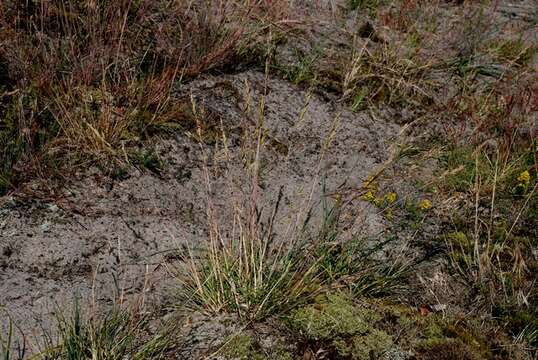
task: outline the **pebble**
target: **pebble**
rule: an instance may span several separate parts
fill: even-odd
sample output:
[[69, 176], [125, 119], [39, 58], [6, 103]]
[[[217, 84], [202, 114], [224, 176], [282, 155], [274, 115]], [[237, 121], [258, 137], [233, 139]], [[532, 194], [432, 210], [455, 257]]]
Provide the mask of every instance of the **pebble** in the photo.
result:
[[50, 231], [51, 223], [48, 221], [46, 221], [40, 225], [40, 229], [45, 233], [51, 232]]

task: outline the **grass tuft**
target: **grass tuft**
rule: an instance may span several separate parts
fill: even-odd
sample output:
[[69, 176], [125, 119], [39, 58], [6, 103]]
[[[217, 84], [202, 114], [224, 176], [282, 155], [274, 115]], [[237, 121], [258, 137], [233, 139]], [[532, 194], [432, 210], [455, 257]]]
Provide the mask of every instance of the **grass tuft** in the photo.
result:
[[5, 192], [30, 175], [62, 167], [72, 168], [89, 161], [101, 163], [118, 162], [125, 158], [124, 150], [155, 131], [165, 128], [181, 129], [182, 116], [180, 108], [171, 101], [172, 89], [183, 81], [189, 80], [202, 72], [234, 66], [239, 60], [239, 53], [259, 43], [266, 30], [285, 13], [285, 1], [275, 1], [268, 5], [264, 1], [202, 0], [175, 1], [171, 0], [116, 1], [38, 0], [25, 1], [8, 0], [0, 2], [0, 170], [0, 191]]
[[271, 216], [265, 223], [257, 213], [251, 213], [244, 207], [236, 208], [234, 227], [229, 236], [219, 230], [220, 226], [212, 221], [210, 240], [198, 253], [189, 252], [183, 256], [185, 263], [176, 271], [182, 287], [182, 300], [193, 307], [210, 313], [235, 312], [244, 320], [258, 320], [275, 315], [281, 315], [307, 302], [318, 294], [333, 288], [348, 288], [358, 294], [377, 295], [390, 292], [404, 274], [404, 266], [393, 262], [389, 265], [377, 257], [385, 244], [367, 245], [367, 241], [359, 237], [349, 243], [344, 243], [340, 237], [338, 205], [326, 210], [322, 226], [314, 237], [307, 235], [308, 221], [298, 228], [296, 233], [286, 239], [277, 238], [273, 231], [275, 217], [278, 210], [279, 199]]
[[115, 308], [103, 313], [89, 314], [84, 313], [77, 299], [69, 313], [56, 313], [56, 326], [51, 329], [45, 329], [41, 339], [44, 342], [37, 351], [29, 352], [26, 346], [26, 337], [22, 336], [22, 345], [14, 339], [13, 325], [10, 321], [7, 337], [0, 334], [1, 356], [2, 360], [26, 359], [27, 355], [31, 355], [30, 359], [39, 360], [85, 360], [89, 359], [104, 360], [137, 359], [157, 359], [164, 358], [165, 351], [169, 345], [170, 336], [160, 333], [150, 336], [147, 327], [147, 319], [126, 310]]

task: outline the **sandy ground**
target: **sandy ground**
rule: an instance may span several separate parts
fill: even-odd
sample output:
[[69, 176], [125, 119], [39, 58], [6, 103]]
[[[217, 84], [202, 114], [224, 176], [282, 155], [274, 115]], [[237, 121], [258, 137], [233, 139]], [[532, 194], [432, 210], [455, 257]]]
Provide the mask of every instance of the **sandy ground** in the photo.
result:
[[[400, 134], [403, 115], [376, 117], [367, 111], [354, 113], [328, 95], [310, 92], [272, 75], [248, 70], [236, 74], [203, 76], [174, 93], [174, 101], [196, 104], [199, 120], [205, 124], [201, 139], [194, 126], [189, 132], [152, 139], [145, 150], [155, 149], [164, 165], [159, 176], [145, 169], [131, 168], [123, 179], [112, 179], [97, 169], [88, 169], [64, 189], [62, 196], [52, 201], [31, 200], [14, 196], [0, 199], [0, 309], [5, 309], [10, 316], [0, 316], [0, 326], [5, 328], [10, 317], [23, 330], [28, 338], [39, 337], [58, 309], [63, 310], [77, 296], [84, 302], [106, 305], [119, 301], [144, 298], [148, 307], [166, 303], [177, 284], [167, 271], [165, 264], [173, 260], [177, 249], [186, 244], [199, 244], [207, 238], [207, 220], [208, 198], [225, 228], [232, 217], [234, 205], [252, 195], [252, 160], [255, 156], [259, 129], [263, 129], [256, 189], [256, 203], [270, 210], [281, 188], [284, 195], [277, 228], [281, 238], [285, 238], [287, 229], [295, 227], [299, 215], [317, 206], [322, 194], [322, 182], [329, 191], [354, 191], [390, 157], [389, 149]], [[388, 224], [378, 209], [365, 202], [355, 202], [352, 207], [349, 234], [361, 230], [365, 235], [382, 233]], [[321, 33], [336, 44], [346, 36], [344, 29], [358, 25], [351, 15], [336, 27], [328, 14], [312, 28], [312, 34]], [[502, 16], [514, 16], [501, 6], [497, 11]], [[338, 2], [322, 2], [328, 10]], [[314, 222], [321, 220], [319, 212], [315, 211]], [[309, 6], [299, 5], [307, 16]]]
[[[354, 113], [276, 78], [266, 78], [263, 73], [249, 71], [240, 74], [203, 78], [189, 85], [179, 96], [191, 96], [197, 103], [202, 118], [215, 120], [225, 131], [203, 145], [196, 140], [196, 134], [178, 135], [159, 140], [155, 147], [165, 166], [159, 177], [148, 171], [131, 170], [125, 180], [114, 180], [91, 168], [64, 191], [64, 196], [55, 202], [42, 202], [8, 198], [4, 200], [0, 212], [0, 304], [29, 336], [41, 334], [41, 323], [50, 321], [56, 309], [63, 309], [77, 295], [84, 301], [102, 304], [143, 295], [147, 301], [163, 301], [174, 284], [162, 265], [182, 243], [196, 244], [204, 240], [207, 227], [207, 198], [210, 193], [212, 205], [223, 221], [230, 218], [235, 199], [249, 197], [252, 180], [244, 160], [249, 156], [244, 137], [255, 138], [255, 130], [262, 121], [266, 140], [261, 150], [259, 177], [258, 202], [270, 208], [281, 187], [285, 196], [279, 220], [283, 230], [299, 214], [320, 200], [323, 175], [328, 190], [359, 187], [364, 179], [387, 158], [387, 149], [399, 130], [399, 126], [370, 118], [366, 113]], [[356, 208], [354, 227], [362, 227], [373, 234], [383, 229], [383, 218], [368, 204]], [[265, 98], [264, 117], [260, 116], [260, 100]], [[210, 178], [210, 191], [206, 183], [206, 173]], [[1, 317], [5, 327], [7, 317]]]

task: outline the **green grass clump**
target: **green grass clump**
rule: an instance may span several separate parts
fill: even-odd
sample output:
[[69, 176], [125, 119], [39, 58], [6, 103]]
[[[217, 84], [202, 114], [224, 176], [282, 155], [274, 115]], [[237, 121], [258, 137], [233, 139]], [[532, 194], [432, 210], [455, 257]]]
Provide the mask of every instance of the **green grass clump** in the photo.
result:
[[283, 76], [294, 84], [297, 85], [304, 83], [315, 85], [315, 80], [317, 76], [315, 65], [319, 62], [321, 55], [321, 51], [317, 50], [312, 51], [310, 54], [304, 54], [298, 50], [296, 50], [296, 56], [299, 60], [295, 63], [287, 66], [275, 66], [276, 70], [280, 72]]
[[[242, 319], [259, 320], [275, 315], [283, 315], [307, 302], [317, 295], [334, 286], [343, 286], [358, 294], [376, 295], [391, 291], [404, 274], [405, 266], [399, 263], [380, 260], [377, 256], [390, 241], [372, 241], [373, 245], [359, 235], [348, 243], [340, 240], [339, 205], [335, 204], [332, 208], [324, 207], [324, 222], [312, 235], [306, 232], [309, 217], [285, 243], [271, 232], [263, 229], [273, 229], [273, 222], [279, 206], [280, 198], [276, 204], [272, 217], [265, 222], [256, 214], [240, 217], [249, 211], [237, 209], [236, 220], [240, 230], [231, 238], [219, 233], [212, 233], [208, 242], [196, 256], [191, 252], [184, 255], [184, 261], [179, 264], [178, 279], [182, 286], [181, 297], [184, 304], [210, 313], [229, 312], [237, 313]], [[211, 229], [220, 228], [215, 222]]]
[[113, 309], [102, 314], [95, 314], [88, 317], [84, 314], [77, 300], [72, 310], [68, 313], [57, 313], [56, 326], [51, 329], [46, 329], [42, 335], [43, 343], [38, 350], [30, 354], [26, 346], [24, 333], [22, 342], [18, 342], [14, 335], [13, 326], [10, 325], [8, 334], [4, 336], [0, 333], [0, 360], [22, 360], [29, 354], [33, 360], [114, 360], [131, 359], [144, 360], [164, 358], [164, 352], [169, 344], [169, 336], [161, 332], [150, 337], [145, 319], [120, 309]]
[[122, 359], [133, 352], [135, 338], [134, 333], [136, 330], [127, 315], [122, 313], [114, 313], [107, 315], [102, 319], [86, 321], [83, 318], [77, 305], [71, 318], [59, 317], [59, 328], [61, 339], [61, 344], [59, 349], [52, 349], [51, 352], [57, 359], [81, 360], [89, 358], [102, 359]]
[[508, 62], [513, 63], [520, 66], [525, 66], [529, 64], [532, 60], [534, 56], [538, 53], [538, 47], [536, 46], [527, 45], [522, 39], [517, 39], [513, 40], [506, 40], [492, 43], [490, 46], [493, 53], [499, 60]]
[[37, 174], [49, 177], [57, 170], [66, 171], [91, 162], [99, 164], [123, 160], [126, 146], [140, 144], [140, 139], [160, 129], [181, 129], [182, 116], [171, 96], [172, 87], [205, 71], [235, 65], [240, 48], [257, 45], [259, 22], [277, 18], [283, 2], [278, 1], [262, 9], [244, 2], [207, 0], [197, 1], [142, 0], [133, 2], [122, 0], [85, 1], [68, 0], [31, 1], [5, 0], [0, 3], [0, 37], [2, 44], [0, 51], [0, 194]]

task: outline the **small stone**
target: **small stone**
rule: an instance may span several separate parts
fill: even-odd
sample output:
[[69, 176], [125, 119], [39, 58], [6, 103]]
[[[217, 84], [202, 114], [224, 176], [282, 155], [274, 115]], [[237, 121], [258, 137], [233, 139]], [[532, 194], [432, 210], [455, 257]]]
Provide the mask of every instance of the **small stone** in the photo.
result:
[[445, 304], [435, 304], [437, 305], [432, 305], [431, 307], [434, 312], [442, 312], [446, 310], [448, 306]]
[[50, 231], [51, 223], [48, 221], [45, 222], [40, 225], [40, 229], [45, 233], [51, 232]]

